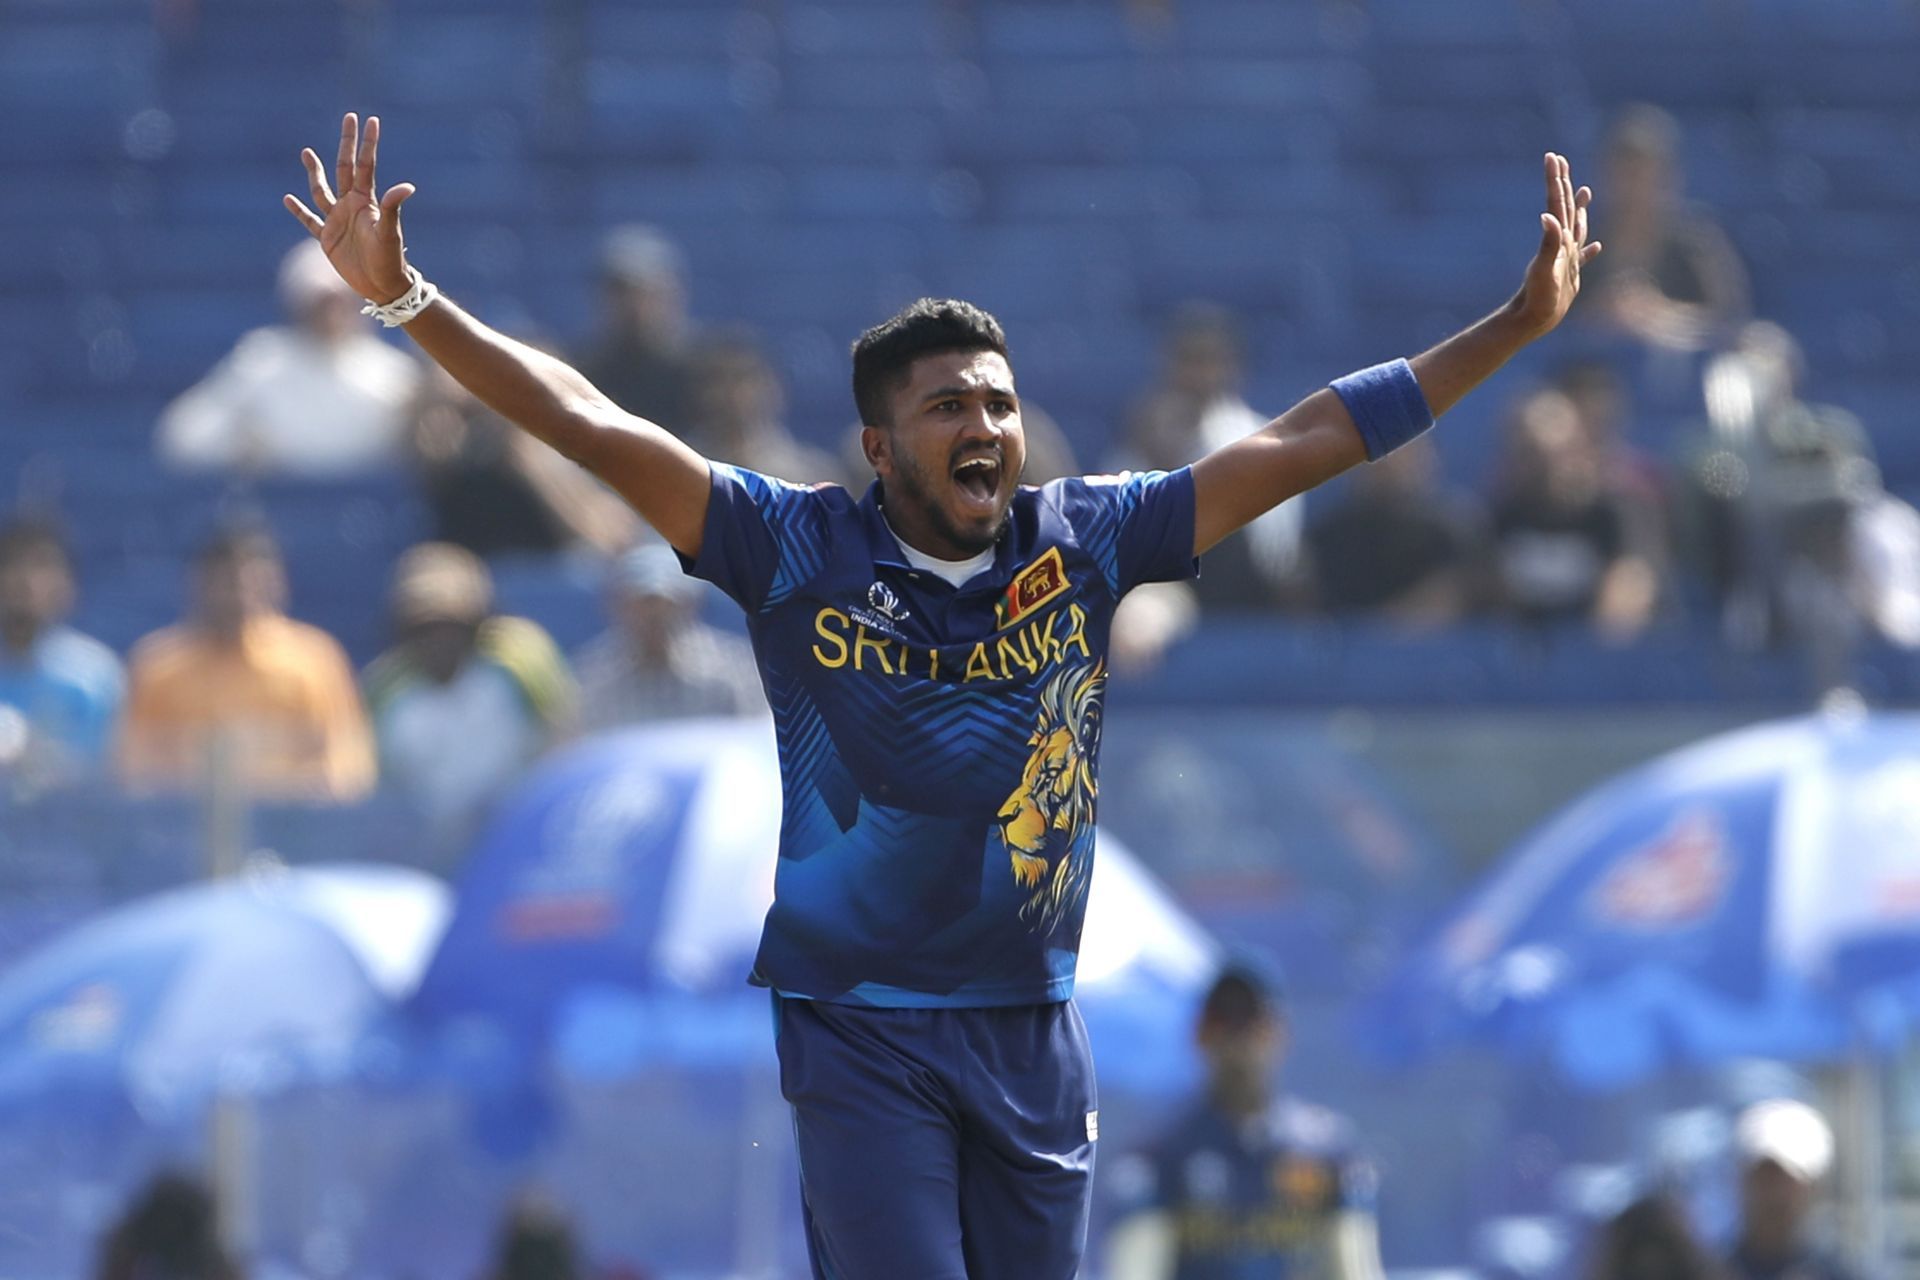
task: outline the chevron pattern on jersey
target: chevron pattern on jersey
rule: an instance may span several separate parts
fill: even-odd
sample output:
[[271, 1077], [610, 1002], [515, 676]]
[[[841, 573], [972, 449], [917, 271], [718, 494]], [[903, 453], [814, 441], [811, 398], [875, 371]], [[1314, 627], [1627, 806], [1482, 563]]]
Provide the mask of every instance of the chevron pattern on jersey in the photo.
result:
[[1063, 482], [1018, 492], [1009, 531], [995, 551], [993, 578], [952, 586], [905, 563], [871, 493], [857, 504], [839, 487], [802, 488], [734, 468], [716, 468], [715, 553], [699, 567], [734, 598], [763, 602], [748, 621], [779, 741], [784, 807], [774, 902], [756, 964], [756, 979], [791, 995], [879, 1004], [977, 1006], [1048, 1002], [1070, 994], [1095, 818], [1100, 678], [1114, 606], [1141, 578], [1178, 576], [1192, 561], [1192, 487], [1187, 472]]

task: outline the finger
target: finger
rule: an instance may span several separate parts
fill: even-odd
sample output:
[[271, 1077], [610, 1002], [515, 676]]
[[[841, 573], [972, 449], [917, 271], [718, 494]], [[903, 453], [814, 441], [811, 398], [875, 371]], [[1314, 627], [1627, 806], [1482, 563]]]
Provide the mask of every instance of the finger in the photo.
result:
[[382, 216], [381, 224], [384, 232], [389, 238], [397, 240], [400, 236], [400, 217], [401, 207], [417, 190], [411, 183], [401, 183], [388, 190], [381, 199], [380, 204]]
[[1559, 207], [1559, 185], [1554, 153], [1549, 152], [1544, 155], [1544, 166], [1547, 212], [1558, 220], [1563, 212]]
[[353, 189], [354, 163], [358, 140], [358, 122], [355, 114], [350, 112], [343, 117], [340, 143], [336, 163], [336, 191], [343, 195]]
[[323, 215], [331, 211], [335, 198], [326, 181], [322, 164], [317, 154], [310, 147], [302, 150], [301, 159], [308, 176], [313, 207]]
[[375, 173], [380, 126], [378, 116], [369, 116], [366, 122], [356, 170], [356, 189], [371, 196], [376, 192]]
[[1575, 194], [1575, 237], [1577, 242], [1583, 245], [1586, 243], [1589, 231], [1589, 211], [1592, 199], [1592, 192], [1589, 187], [1581, 186]]
[[1543, 235], [1539, 252], [1541, 256], [1550, 258], [1558, 254], [1562, 247], [1563, 228], [1552, 213], [1542, 213], [1541, 220]]
[[1574, 221], [1574, 205], [1569, 163], [1564, 155], [1556, 153], [1556, 167], [1561, 205], [1560, 217], [1564, 227], [1570, 232]]
[[1581, 253], [1580, 261], [1582, 265], [1589, 263], [1602, 252], [1603, 246], [1601, 242], [1596, 241], [1585, 246]]
[[284, 205], [310, 234], [317, 238], [322, 234], [323, 220], [292, 194], [288, 194], [283, 197]]

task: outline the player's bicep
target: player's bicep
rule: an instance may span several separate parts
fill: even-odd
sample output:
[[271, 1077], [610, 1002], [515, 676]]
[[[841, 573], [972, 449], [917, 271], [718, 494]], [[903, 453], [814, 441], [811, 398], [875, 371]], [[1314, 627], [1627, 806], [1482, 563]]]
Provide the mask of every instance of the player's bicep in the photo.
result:
[[709, 463], [701, 454], [657, 424], [628, 414], [615, 412], [602, 415], [593, 434], [592, 457], [579, 459], [656, 530], [667, 543], [691, 561], [700, 555], [711, 486]]
[[1258, 431], [1217, 449], [1192, 465], [1195, 493], [1195, 555], [1201, 554], [1271, 509], [1366, 460], [1365, 444], [1343, 402], [1331, 389], [1321, 389]]

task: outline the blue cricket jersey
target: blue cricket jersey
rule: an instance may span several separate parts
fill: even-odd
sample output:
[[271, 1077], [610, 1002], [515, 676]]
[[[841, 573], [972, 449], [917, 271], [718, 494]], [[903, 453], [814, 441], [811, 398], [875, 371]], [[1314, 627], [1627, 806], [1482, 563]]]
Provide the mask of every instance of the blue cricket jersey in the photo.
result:
[[716, 584], [745, 609], [758, 666], [775, 718], [784, 800], [774, 903], [766, 922], [752, 980], [791, 996], [893, 1007], [979, 1007], [1060, 1001], [1071, 995], [1093, 850], [1098, 753], [1110, 625], [1116, 603], [1137, 583], [1193, 576], [1194, 490], [1189, 470], [1068, 479], [1017, 491], [991, 567], [958, 587], [909, 565], [881, 512], [877, 482], [859, 501], [840, 485], [799, 486], [716, 463], [701, 550], [689, 571]]

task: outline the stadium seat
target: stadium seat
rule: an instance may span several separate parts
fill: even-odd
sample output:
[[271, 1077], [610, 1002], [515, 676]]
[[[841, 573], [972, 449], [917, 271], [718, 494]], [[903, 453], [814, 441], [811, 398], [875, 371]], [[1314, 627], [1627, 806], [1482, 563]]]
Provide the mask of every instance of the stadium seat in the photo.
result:
[[1359, 38], [1363, 29], [1361, 22], [1347, 22], [1349, 16], [1325, 6], [1306, 4], [1278, 4], [1263, 0], [1231, 0], [1227, 2], [1177, 6], [1175, 10], [1177, 37], [1184, 48], [1197, 55], [1264, 53], [1287, 55], [1311, 54]]
[[1112, 111], [1151, 109], [1170, 97], [1165, 91], [1166, 76], [1152, 64], [1129, 57], [1076, 55], [1046, 60], [1002, 59], [985, 64], [989, 101], [997, 107], [1015, 110]]
[[1191, 173], [1173, 166], [1008, 166], [987, 179], [987, 217], [1010, 221], [1058, 219], [1109, 220], [1146, 220], [1181, 216], [1196, 211], [1201, 193]]
[[751, 128], [735, 130], [716, 141], [709, 158], [777, 165], [790, 171], [818, 165], [881, 164], [930, 164], [937, 158], [942, 121], [924, 112], [905, 110], [878, 113], [863, 109], [782, 110]]
[[988, 59], [1002, 56], [1041, 60], [1065, 56], [1125, 56], [1140, 47], [1141, 41], [1129, 25], [1124, 6], [1100, 0], [1046, 0], [1039, 2], [992, 0], [972, 6], [981, 48]]
[[586, 47], [605, 57], [656, 60], [684, 57], [701, 61], [717, 61], [745, 53], [764, 54], [772, 48], [774, 26], [760, 15], [735, 6], [698, 4], [665, 6], [602, 2], [588, 5], [584, 28]]
[[784, 7], [778, 27], [779, 38], [798, 58], [828, 55], [874, 55], [909, 58], [945, 52], [955, 46], [957, 19], [944, 6], [923, 0], [833, 0], [829, 3], [793, 4]]
[[537, 8], [486, 13], [414, 14], [405, 3], [391, 7], [375, 42], [380, 53], [377, 92], [398, 111], [421, 105], [476, 106], [474, 85], [486, 85], [485, 103], [491, 108], [532, 103], [542, 91], [546, 72], [547, 26]]
[[800, 219], [864, 219], [883, 222], [893, 220], [911, 224], [924, 221], [940, 212], [935, 172], [901, 165], [835, 165], [817, 164], [800, 169], [788, 178], [790, 211]]

